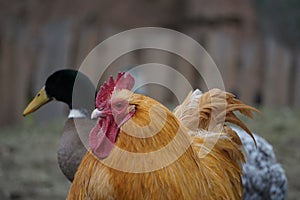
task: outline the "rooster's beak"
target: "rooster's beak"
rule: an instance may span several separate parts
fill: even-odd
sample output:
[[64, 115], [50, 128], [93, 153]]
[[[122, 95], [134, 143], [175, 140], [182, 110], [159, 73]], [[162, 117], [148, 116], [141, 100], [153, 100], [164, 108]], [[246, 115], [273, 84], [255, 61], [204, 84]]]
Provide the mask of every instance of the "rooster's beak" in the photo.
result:
[[106, 114], [105, 113], [101, 111], [96, 108], [95, 111], [94, 109], [91, 115], [91, 119], [95, 119], [101, 117], [106, 117]]

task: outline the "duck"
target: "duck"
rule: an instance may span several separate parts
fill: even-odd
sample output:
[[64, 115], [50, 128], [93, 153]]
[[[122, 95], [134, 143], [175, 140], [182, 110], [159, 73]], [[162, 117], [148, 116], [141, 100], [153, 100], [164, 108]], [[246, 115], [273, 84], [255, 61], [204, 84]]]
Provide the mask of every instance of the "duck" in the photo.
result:
[[[89, 137], [80, 134], [84, 133], [88, 133], [96, 123], [96, 121], [89, 118], [94, 107], [95, 91], [95, 87], [88, 77], [79, 71], [70, 69], [63, 69], [55, 72], [48, 77], [44, 85], [24, 110], [23, 116], [26, 116], [36, 111], [41, 107], [54, 100], [67, 104], [69, 108], [68, 118], [65, 123], [60, 140], [57, 152], [57, 158], [59, 166], [62, 172], [69, 181], [72, 182], [75, 174], [82, 159], [87, 151], [85, 138]], [[76, 90], [73, 89], [75, 84], [76, 84]]]

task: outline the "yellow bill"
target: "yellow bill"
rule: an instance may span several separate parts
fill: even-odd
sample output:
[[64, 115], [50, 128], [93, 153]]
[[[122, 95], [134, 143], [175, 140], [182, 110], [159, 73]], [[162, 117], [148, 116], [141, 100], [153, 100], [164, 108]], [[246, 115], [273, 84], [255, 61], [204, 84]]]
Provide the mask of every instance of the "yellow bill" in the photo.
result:
[[38, 93], [34, 98], [28, 105], [25, 109], [23, 113], [23, 116], [25, 116], [35, 111], [41, 107], [43, 105], [47, 103], [52, 100], [52, 99], [48, 97], [45, 90], [45, 85]]

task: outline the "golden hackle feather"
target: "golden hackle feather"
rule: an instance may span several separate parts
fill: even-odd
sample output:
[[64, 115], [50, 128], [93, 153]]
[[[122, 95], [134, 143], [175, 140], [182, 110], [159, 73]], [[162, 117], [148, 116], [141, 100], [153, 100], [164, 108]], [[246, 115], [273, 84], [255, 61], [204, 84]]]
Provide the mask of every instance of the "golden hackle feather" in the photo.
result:
[[243, 152], [242, 153], [238, 144], [234, 142], [230, 135], [226, 135], [222, 133], [217, 133], [213, 134], [203, 130], [202, 134], [206, 135], [205, 138], [198, 136], [192, 136], [192, 144], [193, 148], [197, 154], [200, 154], [207, 145], [204, 141], [216, 141], [216, 142], [206, 155], [200, 158], [201, 165], [200, 169], [207, 178], [207, 179], [211, 180], [212, 184], [216, 188], [214, 192], [218, 195], [218, 199], [241, 199], [243, 190], [242, 187], [241, 177], [242, 171], [241, 165], [244, 160]]
[[[211, 117], [209, 113], [214, 109], [218, 109], [216, 105], [212, 106], [205, 102], [207, 97], [203, 94], [190, 94], [190, 97], [205, 97], [201, 102], [204, 102], [197, 120], [190, 118], [196, 115], [192, 110], [181, 107], [175, 111], [175, 115], [158, 102], [146, 96], [135, 94], [128, 95], [128, 91], [118, 93], [119, 98], [128, 98], [129, 103], [136, 106], [136, 112], [130, 120], [124, 124], [121, 129], [114, 148], [109, 157], [101, 161], [94, 157], [91, 152], [88, 152], [79, 167], [69, 193], [68, 200], [87, 199], [205, 199], [211, 200], [216, 199], [242, 199], [242, 189], [241, 176], [242, 172], [241, 163], [245, 161], [241, 148], [241, 141], [235, 132], [225, 125], [221, 128], [221, 132], [213, 132], [206, 130], [208, 121]], [[231, 112], [236, 109], [240, 110], [250, 116], [246, 108], [242, 106], [228, 106], [229, 110], [227, 120], [236, 124], [240, 123]], [[192, 124], [183, 123], [181, 119], [188, 120], [189, 118], [195, 121], [199, 121], [195, 130], [191, 130]], [[203, 149], [208, 149], [205, 157], [198, 157]], [[232, 96], [228, 95], [228, 101], [236, 103]], [[209, 142], [215, 143], [209, 150], [206, 146]], [[194, 100], [193, 105], [200, 106], [199, 100]], [[188, 107], [192, 107], [187, 100], [184, 104]], [[152, 131], [157, 131], [156, 135], [151, 135]], [[139, 134], [143, 137], [133, 137]], [[138, 155], [146, 155], [141, 157]]]

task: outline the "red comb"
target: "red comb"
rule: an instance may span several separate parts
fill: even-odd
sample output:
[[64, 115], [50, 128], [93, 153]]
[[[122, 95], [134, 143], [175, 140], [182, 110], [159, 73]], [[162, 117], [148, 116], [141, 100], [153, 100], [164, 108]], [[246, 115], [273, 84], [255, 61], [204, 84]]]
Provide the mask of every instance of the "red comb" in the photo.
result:
[[134, 84], [134, 79], [130, 74], [126, 74], [126, 76], [125, 77], [125, 72], [119, 72], [115, 81], [112, 76], [110, 76], [109, 81], [104, 83], [100, 88], [97, 95], [96, 100], [96, 106], [97, 108], [102, 107], [106, 104], [107, 101], [110, 97], [114, 90], [115, 89], [119, 90], [123, 89], [127, 89], [130, 90], [133, 88]]

